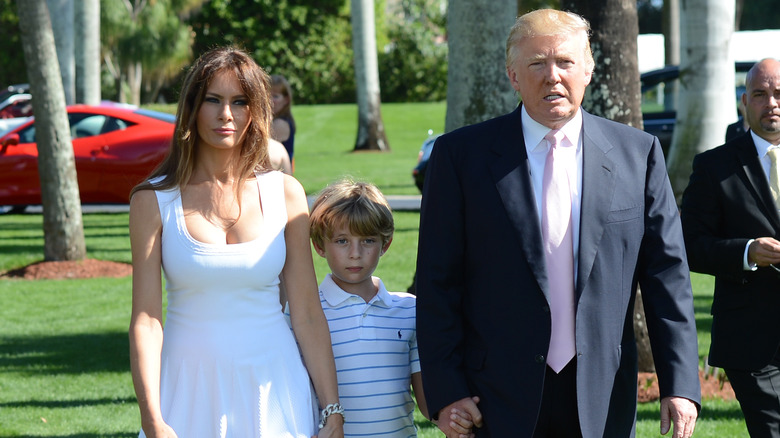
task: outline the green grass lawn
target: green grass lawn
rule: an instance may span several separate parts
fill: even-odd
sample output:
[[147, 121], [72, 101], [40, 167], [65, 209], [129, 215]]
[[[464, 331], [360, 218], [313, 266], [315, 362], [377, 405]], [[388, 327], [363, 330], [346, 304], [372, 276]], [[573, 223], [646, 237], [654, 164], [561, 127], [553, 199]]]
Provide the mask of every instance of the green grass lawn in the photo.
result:
[[[32, 281], [0, 279], [0, 437], [136, 437], [140, 422], [129, 371], [127, 327], [129, 323], [131, 281], [129, 277], [117, 279], [49, 280]], [[296, 175], [310, 194], [315, 193], [325, 184], [345, 174], [375, 182], [386, 194], [416, 194], [410, 172], [416, 161], [417, 152], [429, 129], [439, 132], [443, 129], [444, 104], [383, 105], [383, 115], [392, 152], [386, 153], [351, 153], [358, 117], [352, 105], [299, 106], [294, 109], [299, 131], [296, 143]], [[0, 215], [0, 272], [41, 260], [43, 252], [42, 216], [37, 214]], [[391, 290], [406, 290], [412, 280], [416, 252], [419, 213], [414, 212], [395, 212], [396, 234], [390, 250], [382, 258], [376, 273]], [[123, 262], [131, 261], [126, 213], [86, 214], [84, 220], [88, 257]], [[738, 403], [707, 400], [704, 405], [695, 437], [747, 437]], [[708, 351], [711, 321], [709, 309], [712, 296], [712, 278], [707, 276], [692, 275], [701, 358]], [[658, 437], [658, 402], [639, 405], [637, 437]], [[418, 414], [419, 436], [423, 438], [442, 437], [435, 428]], [[320, 280], [327, 272], [326, 262], [314, 253], [316, 271]]]

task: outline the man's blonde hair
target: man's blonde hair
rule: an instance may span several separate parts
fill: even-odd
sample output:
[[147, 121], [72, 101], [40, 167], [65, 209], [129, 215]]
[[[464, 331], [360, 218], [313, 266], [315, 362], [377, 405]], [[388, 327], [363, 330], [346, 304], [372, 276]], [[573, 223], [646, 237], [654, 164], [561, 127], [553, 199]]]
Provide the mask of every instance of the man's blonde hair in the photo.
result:
[[337, 228], [345, 226], [356, 236], [381, 236], [383, 247], [393, 238], [394, 224], [392, 212], [386, 199], [379, 189], [373, 184], [354, 181], [350, 179], [344, 179], [328, 186], [320, 192], [312, 207], [310, 218], [310, 232], [312, 241], [318, 246], [322, 248], [326, 239], [330, 239]]
[[511, 29], [506, 44], [506, 67], [510, 68], [514, 63], [518, 55], [518, 44], [524, 38], [530, 38], [538, 36], [566, 36], [581, 32], [585, 33], [585, 60], [587, 64], [588, 70], [592, 72], [595, 65], [589, 41], [591, 30], [589, 22], [580, 15], [570, 12], [551, 9], [539, 9], [525, 14], [517, 18], [515, 23]]

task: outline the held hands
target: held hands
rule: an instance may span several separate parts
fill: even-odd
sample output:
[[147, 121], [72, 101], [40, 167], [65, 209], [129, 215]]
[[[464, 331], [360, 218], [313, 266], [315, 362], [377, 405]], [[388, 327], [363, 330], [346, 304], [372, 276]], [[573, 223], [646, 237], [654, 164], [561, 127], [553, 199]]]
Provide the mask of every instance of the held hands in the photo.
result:
[[692, 436], [698, 414], [698, 410], [695, 404], [691, 400], [681, 397], [666, 397], [661, 400], [661, 413], [660, 432], [663, 436], [670, 431], [672, 421], [675, 424], [671, 438], [688, 438]]
[[480, 400], [477, 396], [469, 398], [465, 398], [455, 402], [442, 409], [439, 413], [437, 425], [447, 438], [473, 438], [472, 427], [482, 427], [482, 416], [477, 406]]
[[178, 438], [176, 433], [168, 424], [164, 423], [160, 423], [152, 426], [148, 430], [144, 427], [144, 432], [147, 438]]
[[324, 427], [320, 429], [318, 434], [311, 438], [343, 438], [344, 436], [343, 426], [344, 422], [344, 418], [340, 415], [330, 415]]
[[762, 237], [754, 240], [750, 245], [748, 249], [748, 261], [762, 267], [772, 264], [780, 263], [780, 242], [774, 238], [768, 237]]

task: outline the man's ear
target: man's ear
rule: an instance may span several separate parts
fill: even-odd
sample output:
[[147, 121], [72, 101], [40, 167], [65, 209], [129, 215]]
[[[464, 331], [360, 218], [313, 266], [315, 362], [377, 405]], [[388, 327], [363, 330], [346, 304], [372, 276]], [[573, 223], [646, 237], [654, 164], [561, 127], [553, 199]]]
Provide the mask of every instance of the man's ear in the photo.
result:
[[392, 242], [393, 238], [391, 237], [384, 245], [381, 251], [381, 252], [380, 256], [384, 254], [388, 249], [390, 246]]
[[325, 256], [326, 258], [326, 253], [324, 249], [319, 246], [316, 242], [312, 240], [312, 244], [317, 254], [324, 258]]

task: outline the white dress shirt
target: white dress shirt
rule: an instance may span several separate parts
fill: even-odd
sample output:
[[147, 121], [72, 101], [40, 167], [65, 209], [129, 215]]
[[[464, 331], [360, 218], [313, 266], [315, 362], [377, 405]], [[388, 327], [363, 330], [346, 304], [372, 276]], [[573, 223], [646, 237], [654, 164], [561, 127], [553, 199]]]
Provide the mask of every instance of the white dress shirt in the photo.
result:
[[[527, 152], [530, 174], [536, 202], [536, 212], [541, 226], [542, 198], [542, 183], [546, 159], [550, 146], [544, 138], [551, 130], [531, 118], [527, 112], [525, 106], [521, 107], [521, 115], [523, 135]], [[576, 145], [576, 160], [577, 166], [576, 185], [570, 181], [570, 192], [572, 196], [572, 209], [571, 213], [573, 253], [575, 281], [577, 277], [579, 237], [581, 206], [582, 178], [582, 113], [579, 109], [575, 116], [560, 129], [571, 144]]]

